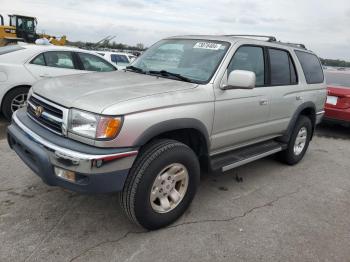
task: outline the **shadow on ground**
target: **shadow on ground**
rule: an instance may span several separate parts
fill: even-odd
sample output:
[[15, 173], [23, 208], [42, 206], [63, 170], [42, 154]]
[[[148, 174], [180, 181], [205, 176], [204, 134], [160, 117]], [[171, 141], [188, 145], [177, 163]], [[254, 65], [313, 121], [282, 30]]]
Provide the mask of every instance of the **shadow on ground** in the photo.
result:
[[327, 124], [323, 123], [319, 125], [318, 125], [316, 129], [316, 136], [321, 137], [331, 138], [340, 139], [350, 139], [350, 127], [346, 127], [341, 125], [333, 124]]
[[3, 116], [0, 113], [0, 139], [4, 139], [6, 136], [6, 129], [9, 123], [5, 120]]

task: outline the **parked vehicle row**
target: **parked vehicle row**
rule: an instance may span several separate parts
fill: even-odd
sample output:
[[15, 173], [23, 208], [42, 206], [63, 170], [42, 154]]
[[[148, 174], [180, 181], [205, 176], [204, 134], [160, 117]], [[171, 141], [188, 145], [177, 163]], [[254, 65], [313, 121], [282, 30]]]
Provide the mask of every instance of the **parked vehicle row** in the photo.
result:
[[13, 45], [0, 48], [0, 109], [6, 119], [10, 120], [13, 112], [20, 108], [25, 107], [27, 98], [27, 94], [31, 86], [37, 81], [41, 79], [66, 75], [96, 72], [107, 72], [117, 70], [116, 66], [93, 52], [83, 50], [75, 48], [54, 46], [52, 45]]
[[[321, 64], [317, 56], [300, 44], [281, 43], [271, 36], [264, 41], [245, 36], [194, 36], [169, 37], [156, 43], [124, 70], [94, 74], [74, 75], [40, 81], [33, 85], [28, 96], [28, 105], [13, 114], [12, 123], [8, 129], [8, 143], [18, 155], [45, 183], [79, 192], [92, 193], [118, 192], [121, 206], [130, 220], [148, 229], [157, 229], [170, 224], [182, 215], [189, 206], [197, 191], [201, 171], [219, 171], [224, 172], [255, 160], [277, 153], [282, 161], [290, 165], [296, 164], [304, 157], [316, 126], [323, 118], [326, 95], [326, 84]], [[41, 60], [38, 54], [29, 60], [30, 67], [35, 66], [30, 62], [47, 63], [44, 54]], [[73, 51], [78, 62], [80, 55]], [[66, 65], [65, 60], [58, 63]]]
[[328, 87], [328, 94], [326, 103], [325, 108], [325, 119], [324, 117], [325, 122], [328, 122], [340, 124], [350, 127], [350, 72], [343, 72], [332, 71], [326, 72], [326, 76]]
[[95, 52], [102, 56], [107, 60], [112, 63], [120, 70], [124, 69], [133, 62], [136, 58], [137, 57], [131, 54], [119, 52], [113, 52], [101, 51], [97, 51]]

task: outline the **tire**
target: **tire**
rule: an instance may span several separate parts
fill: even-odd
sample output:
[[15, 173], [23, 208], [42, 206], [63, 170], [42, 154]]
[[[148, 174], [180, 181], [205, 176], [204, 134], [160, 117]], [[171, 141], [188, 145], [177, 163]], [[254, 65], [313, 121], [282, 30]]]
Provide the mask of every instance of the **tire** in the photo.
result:
[[[310, 139], [311, 141], [312, 127], [311, 119], [305, 116], [300, 116], [296, 123], [296, 124], [293, 131], [286, 150], [282, 151], [279, 155], [280, 160], [285, 163], [289, 165], [294, 165], [301, 161], [303, 158], [306, 152], [309, 145]], [[296, 141], [297, 143], [297, 138], [299, 138], [299, 142], [298, 142], [300, 146], [296, 149], [295, 150]], [[306, 134], [302, 137], [300, 136], [303, 132], [301, 131], [306, 130]], [[305, 143], [302, 147], [303, 141]]]
[[[5, 96], [3, 100], [2, 108], [2, 112], [5, 118], [9, 121], [10, 121], [13, 113], [14, 112], [12, 108], [12, 102], [13, 100], [18, 98], [23, 97], [24, 100], [26, 100], [29, 89], [28, 87], [18, 87], [9, 91]], [[24, 106], [24, 103], [23, 105], [19, 105], [18, 109]]]
[[[199, 185], [200, 171], [199, 163], [196, 155], [189, 147], [184, 144], [177, 141], [164, 139], [155, 141], [145, 147], [140, 153], [129, 173], [122, 192], [119, 195], [120, 204], [131, 221], [149, 230], [155, 230], [166, 226], [177, 220], [187, 209], [192, 201]], [[150, 197], [159, 193], [163, 186], [164, 188], [163, 194], [167, 193], [165, 187], [171, 182], [175, 184], [170, 184], [182, 194], [181, 200], [175, 205], [175, 200], [170, 210], [160, 210], [162, 207], [160, 198], [156, 198], [153, 202]], [[174, 173], [169, 181], [164, 181], [158, 177], [164, 177], [173, 172], [172, 170], [181, 173], [185, 176], [187, 170], [187, 181], [174, 182], [175, 176], [179, 173]], [[173, 201], [170, 195], [162, 198], [167, 198], [170, 203]], [[166, 183], [161, 186], [160, 181]], [[164, 176], [160, 176], [160, 174], [167, 174]], [[158, 182], [158, 186], [154, 185]]]

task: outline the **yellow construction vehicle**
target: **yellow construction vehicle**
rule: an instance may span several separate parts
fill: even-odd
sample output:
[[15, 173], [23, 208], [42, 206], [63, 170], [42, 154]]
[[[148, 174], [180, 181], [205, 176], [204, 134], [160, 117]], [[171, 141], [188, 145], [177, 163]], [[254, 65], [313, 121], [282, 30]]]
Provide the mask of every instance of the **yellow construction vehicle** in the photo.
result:
[[57, 37], [44, 34], [37, 34], [36, 31], [37, 23], [37, 19], [34, 17], [25, 16], [21, 15], [9, 15], [9, 21], [10, 21], [8, 26], [4, 24], [4, 19], [2, 15], [0, 15], [0, 46], [3, 46], [21, 41], [29, 43], [34, 43], [38, 39], [42, 38], [46, 38], [51, 44], [58, 45], [65, 45], [66, 41], [66, 36], [64, 36], [59, 39]]

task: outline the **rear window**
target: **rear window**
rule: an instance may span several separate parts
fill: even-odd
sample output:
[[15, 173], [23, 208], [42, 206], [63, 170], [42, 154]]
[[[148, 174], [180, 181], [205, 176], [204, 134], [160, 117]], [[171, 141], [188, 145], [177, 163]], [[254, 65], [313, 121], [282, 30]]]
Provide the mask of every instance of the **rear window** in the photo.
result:
[[306, 80], [308, 84], [314, 84], [321, 83], [324, 81], [324, 77], [322, 67], [319, 60], [316, 55], [309, 53], [301, 51], [295, 51], [296, 54], [301, 64]]
[[17, 51], [25, 49], [25, 48], [22, 47], [17, 45], [12, 45], [10, 46], [0, 47], [0, 55], [1, 55]]

